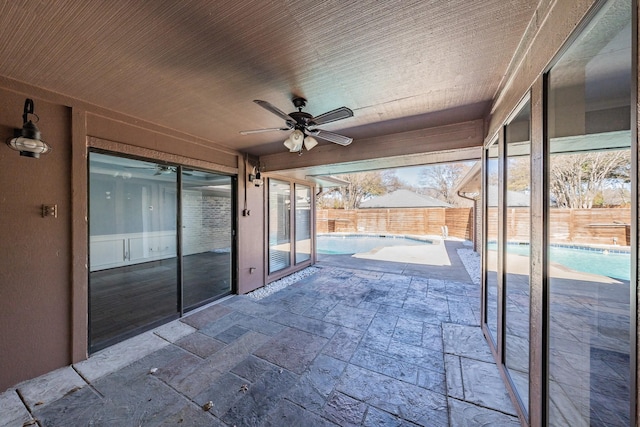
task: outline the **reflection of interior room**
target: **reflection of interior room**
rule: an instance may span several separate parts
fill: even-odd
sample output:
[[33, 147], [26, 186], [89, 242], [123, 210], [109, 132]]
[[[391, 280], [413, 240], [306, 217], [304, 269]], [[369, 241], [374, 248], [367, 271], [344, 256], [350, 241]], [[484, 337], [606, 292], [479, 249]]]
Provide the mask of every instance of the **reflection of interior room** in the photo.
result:
[[[230, 177], [171, 166], [112, 156], [99, 153], [90, 153], [90, 298], [91, 348], [96, 350], [139, 330], [172, 317], [231, 292], [232, 276], [232, 185]], [[177, 189], [180, 180], [181, 192]]]

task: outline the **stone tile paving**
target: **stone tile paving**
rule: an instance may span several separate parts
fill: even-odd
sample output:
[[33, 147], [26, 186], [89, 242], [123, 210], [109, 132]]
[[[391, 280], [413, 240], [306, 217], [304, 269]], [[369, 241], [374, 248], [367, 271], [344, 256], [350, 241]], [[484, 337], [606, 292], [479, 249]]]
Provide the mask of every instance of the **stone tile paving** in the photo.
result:
[[[99, 354], [80, 367], [65, 368], [59, 375], [36, 379], [0, 395], [0, 414], [8, 414], [0, 425], [21, 425], [33, 418], [43, 426], [101, 425], [250, 426], [423, 426], [520, 425], [478, 324], [479, 288], [467, 282], [376, 271], [324, 266], [319, 272], [260, 301], [238, 295], [200, 311], [135, 341], [154, 344], [153, 351], [143, 351], [138, 359], [107, 349], [108, 356], [127, 361], [126, 367], [116, 361], [110, 373], [106, 371], [107, 357]], [[120, 346], [118, 351], [140, 347], [134, 343]], [[95, 364], [96, 373], [87, 370]], [[164, 346], [155, 342], [162, 337]]]

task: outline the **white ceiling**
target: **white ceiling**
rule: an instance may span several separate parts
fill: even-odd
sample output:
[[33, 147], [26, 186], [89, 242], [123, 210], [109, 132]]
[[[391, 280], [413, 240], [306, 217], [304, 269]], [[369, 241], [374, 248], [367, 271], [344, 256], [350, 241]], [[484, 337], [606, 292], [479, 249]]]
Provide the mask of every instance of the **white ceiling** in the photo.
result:
[[0, 3], [0, 75], [40, 87], [157, 124], [210, 140], [217, 144], [258, 155], [283, 151], [285, 133], [275, 132], [241, 136], [240, 130], [282, 126], [282, 120], [252, 102], [255, 98], [265, 100], [288, 113], [295, 110], [290, 100], [293, 94], [308, 98], [307, 112], [316, 115], [344, 105], [354, 110], [354, 117], [322, 127], [357, 139], [483, 117], [503, 78], [513, 54], [538, 4], [538, 0], [330, 0], [326, 1], [294, 0], [249, 1], [243, 0], [167, 0], [51, 1], [13, 0]]

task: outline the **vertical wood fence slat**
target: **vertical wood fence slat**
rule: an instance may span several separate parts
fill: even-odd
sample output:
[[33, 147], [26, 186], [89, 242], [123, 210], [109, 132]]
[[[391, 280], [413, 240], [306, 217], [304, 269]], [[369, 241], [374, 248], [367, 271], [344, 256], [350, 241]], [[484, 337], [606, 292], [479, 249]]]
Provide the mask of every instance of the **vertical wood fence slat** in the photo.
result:
[[[447, 225], [449, 236], [472, 240], [474, 231], [472, 208], [410, 208], [390, 209], [363, 209], [357, 210], [317, 209], [317, 229], [319, 233], [335, 232], [358, 233], [378, 233], [424, 235], [442, 235], [442, 226]], [[549, 229], [552, 243], [607, 244], [629, 245], [630, 209], [551, 209]], [[529, 208], [525, 207], [509, 208], [509, 239], [525, 242], [529, 240]], [[490, 239], [497, 234], [497, 209], [490, 208], [488, 214], [488, 235]]]

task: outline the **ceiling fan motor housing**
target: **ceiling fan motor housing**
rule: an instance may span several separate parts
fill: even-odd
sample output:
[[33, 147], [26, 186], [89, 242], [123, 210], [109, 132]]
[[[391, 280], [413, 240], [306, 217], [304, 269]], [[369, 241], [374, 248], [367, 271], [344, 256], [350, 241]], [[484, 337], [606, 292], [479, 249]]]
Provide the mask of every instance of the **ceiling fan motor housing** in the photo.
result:
[[289, 114], [296, 122], [296, 127], [302, 130], [306, 127], [315, 125], [312, 115], [308, 113], [299, 111], [301, 112], [293, 112]]
[[301, 109], [306, 106], [307, 99], [300, 97], [294, 97], [292, 100], [293, 103], [296, 108]]

